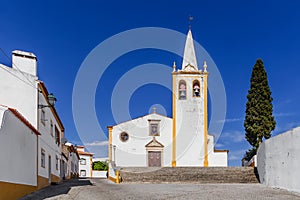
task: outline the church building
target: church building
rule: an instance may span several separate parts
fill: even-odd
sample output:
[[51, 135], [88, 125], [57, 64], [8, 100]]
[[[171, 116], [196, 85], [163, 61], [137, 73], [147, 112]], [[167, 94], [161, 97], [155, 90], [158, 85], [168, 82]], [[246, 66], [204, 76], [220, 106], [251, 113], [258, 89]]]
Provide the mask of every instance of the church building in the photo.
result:
[[207, 89], [209, 72], [208, 74], [206, 62], [204, 62], [202, 70], [198, 68], [193, 39], [191, 30], [189, 30], [187, 35], [184, 52], [183, 60], [181, 69], [177, 69], [174, 62], [173, 71], [169, 73], [172, 77], [172, 118], [158, 114], [154, 109], [153, 113], [125, 122], [112, 126], [108, 126], [109, 140], [109, 160], [113, 166], [120, 167], [166, 167], [197, 166], [201, 167], [220, 166], [227, 166], [228, 150], [216, 150], [214, 147], [214, 137], [208, 134], [208, 93]]

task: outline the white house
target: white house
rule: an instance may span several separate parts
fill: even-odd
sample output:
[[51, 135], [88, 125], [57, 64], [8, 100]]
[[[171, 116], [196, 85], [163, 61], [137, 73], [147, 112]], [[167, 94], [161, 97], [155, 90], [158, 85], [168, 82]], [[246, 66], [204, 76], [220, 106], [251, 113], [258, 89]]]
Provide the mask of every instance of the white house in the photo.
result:
[[108, 126], [109, 140], [109, 160], [112, 167], [157, 167], [170, 166], [174, 167], [179, 166], [227, 166], [227, 150], [215, 150], [213, 136], [208, 134], [208, 94], [207, 90], [208, 80], [208, 74], [206, 62], [204, 62], [203, 68], [199, 70], [197, 62], [191, 30], [189, 30], [186, 41], [182, 66], [179, 70], [174, 63], [173, 72], [170, 71], [173, 81], [172, 86], [173, 90], [172, 105], [173, 116], [171, 118], [157, 114], [155, 111], [151, 114], [129, 121], [112, 126]]
[[50, 104], [48, 96], [54, 97], [49, 94], [45, 85], [42, 81], [38, 80], [37, 71], [37, 58], [33, 53], [15, 50], [12, 55], [12, 67], [10, 67], [0, 64], [0, 104], [2, 104], [17, 109], [34, 128], [38, 130], [41, 135], [38, 138], [38, 145], [37, 149], [38, 161], [37, 167], [38, 167], [37, 185], [39, 189], [46, 186], [53, 182], [59, 182], [61, 179], [60, 175], [61, 167], [60, 169], [61, 151], [61, 139], [64, 138], [64, 127], [56, 111], [55, 107]]
[[61, 176], [63, 179], [68, 179], [76, 177], [80, 176], [79, 175], [79, 166], [78, 168], [79, 160], [80, 158], [76, 148], [74, 145], [68, 142], [64, 144], [63, 145], [62, 151], [61, 168], [62, 168], [61, 173], [62, 173]]
[[[42, 135], [39, 138], [39, 151], [38, 155], [39, 177], [39, 187], [43, 187], [48, 185], [52, 182], [56, 182], [56, 183], [61, 181], [60, 173], [62, 169], [60, 165], [62, 157], [62, 143], [61, 139], [64, 138], [64, 127], [54, 107], [50, 107], [38, 108], [37, 112], [38, 116], [38, 129]], [[38, 85], [39, 89], [38, 100], [40, 106], [49, 105], [48, 98], [49, 94], [43, 82], [39, 81]]]
[[69, 169], [70, 174], [70, 178], [75, 178], [79, 176], [79, 161], [80, 157], [76, 149], [77, 148], [72, 145], [69, 148], [70, 153], [69, 154], [69, 158], [68, 167], [70, 170]]
[[94, 154], [89, 152], [85, 152], [84, 146], [76, 146], [77, 150], [78, 153], [80, 158], [79, 163], [79, 177], [92, 177], [92, 166], [93, 162], [92, 159]]
[[32, 192], [36, 190], [38, 184], [37, 181], [37, 157], [38, 139], [39, 131], [20, 114], [17, 110], [3, 106], [0, 106], [0, 156], [1, 160], [0, 169], [0, 199], [16, 199]]

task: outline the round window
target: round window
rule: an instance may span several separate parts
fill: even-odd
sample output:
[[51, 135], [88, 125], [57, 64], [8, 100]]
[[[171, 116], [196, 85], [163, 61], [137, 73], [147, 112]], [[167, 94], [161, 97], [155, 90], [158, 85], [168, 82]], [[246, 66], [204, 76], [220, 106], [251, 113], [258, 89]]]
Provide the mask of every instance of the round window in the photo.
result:
[[122, 132], [120, 135], [120, 139], [122, 142], [126, 142], [129, 138], [129, 136], [126, 132]]

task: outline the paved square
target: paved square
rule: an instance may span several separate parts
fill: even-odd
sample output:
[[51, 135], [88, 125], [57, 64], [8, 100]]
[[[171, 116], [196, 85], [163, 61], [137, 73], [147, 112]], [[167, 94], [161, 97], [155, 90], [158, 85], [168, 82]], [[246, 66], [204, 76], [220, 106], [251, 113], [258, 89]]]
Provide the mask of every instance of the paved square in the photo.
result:
[[36, 192], [25, 197], [21, 200], [42, 199], [49, 199], [53, 200], [57, 199], [70, 200], [85, 199], [89, 200], [102, 199], [150, 199], [185, 199], [183, 200], [192, 199], [210, 199], [208, 200], [217, 199], [241, 199], [245, 200], [262, 199], [295, 200], [300, 199], [300, 194], [292, 193], [284, 190], [271, 188], [266, 187], [260, 184], [201, 184], [191, 183], [153, 184], [147, 183], [143, 184], [139, 183], [129, 183], [115, 184], [105, 179], [73, 179], [75, 180], [65, 181], [58, 185], [53, 185]]

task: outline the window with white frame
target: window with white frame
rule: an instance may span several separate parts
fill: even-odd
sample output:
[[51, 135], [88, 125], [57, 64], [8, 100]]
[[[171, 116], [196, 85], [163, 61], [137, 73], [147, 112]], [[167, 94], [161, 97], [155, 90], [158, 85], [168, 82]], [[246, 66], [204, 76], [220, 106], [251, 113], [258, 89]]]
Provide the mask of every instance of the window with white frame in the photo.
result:
[[86, 175], [86, 170], [80, 170], [80, 176], [85, 177]]
[[41, 167], [45, 168], [45, 150], [43, 149], [41, 149]]
[[86, 165], [86, 159], [85, 158], [81, 158], [80, 161], [81, 166], [82, 165]]

